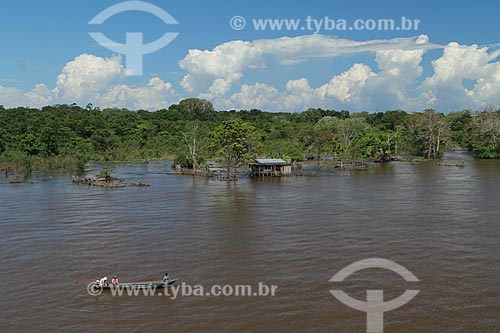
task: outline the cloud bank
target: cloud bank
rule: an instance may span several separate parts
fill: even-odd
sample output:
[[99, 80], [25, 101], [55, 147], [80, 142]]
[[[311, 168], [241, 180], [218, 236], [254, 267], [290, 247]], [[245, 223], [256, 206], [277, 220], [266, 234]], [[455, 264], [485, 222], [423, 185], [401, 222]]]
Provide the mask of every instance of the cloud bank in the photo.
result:
[[[299, 111], [309, 107], [371, 111], [393, 109], [418, 110], [433, 108], [444, 112], [468, 108], [479, 109], [491, 104], [500, 105], [500, 51], [477, 45], [463, 45], [453, 42], [443, 46], [431, 43], [426, 35], [409, 38], [400, 38], [381, 40], [357, 41], [316, 34], [289, 38], [266, 39], [251, 41], [228, 41], [209, 50], [190, 49], [178, 65], [185, 72], [175, 91], [171, 83], [156, 77], [139, 86], [126, 85], [125, 70], [120, 57], [103, 58], [88, 54], [82, 54], [66, 64], [56, 78], [54, 87], [50, 88], [44, 84], [38, 84], [30, 91], [26, 92], [12, 87], [0, 86], [0, 104], [7, 106], [39, 106], [58, 103], [91, 103], [105, 107], [120, 107], [155, 110], [187, 97], [199, 97], [211, 100], [218, 109], [248, 109], [255, 108], [274, 111]], [[259, 78], [259, 70], [264, 69], [271, 73], [278, 65], [292, 69], [300, 63], [309, 62], [311, 66], [322, 66], [317, 60], [360, 55], [369, 55], [373, 60], [371, 64], [356, 63], [341, 73], [332, 73], [329, 81], [317, 86], [311, 86], [309, 77], [294, 79], [279, 77], [283, 85], [273, 86]], [[424, 57], [428, 51], [438, 49], [440, 54], [429, 63]], [[428, 67], [427, 76], [423, 78], [424, 66]], [[248, 76], [253, 77], [255, 81], [248, 83]]]
[[153, 77], [144, 86], [129, 86], [123, 83], [126, 78], [125, 70], [120, 57], [114, 56], [110, 58], [104, 58], [89, 54], [82, 54], [66, 64], [57, 78], [54, 89], [50, 89], [44, 84], [38, 84], [28, 93], [15, 88], [0, 86], [0, 103], [7, 107], [22, 106], [28, 106], [39, 107], [52, 104], [70, 103], [77, 103], [81, 105], [92, 104], [104, 107], [125, 107], [135, 109], [146, 109], [153, 110], [166, 107], [172, 102], [172, 98], [175, 94], [171, 83], [165, 82], [157, 77]]

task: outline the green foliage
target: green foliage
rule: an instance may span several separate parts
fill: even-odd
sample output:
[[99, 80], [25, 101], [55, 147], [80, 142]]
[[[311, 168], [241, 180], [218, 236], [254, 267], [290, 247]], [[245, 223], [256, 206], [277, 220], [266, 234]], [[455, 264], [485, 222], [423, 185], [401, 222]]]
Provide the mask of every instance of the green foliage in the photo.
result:
[[397, 154], [397, 143], [399, 140], [399, 132], [383, 131], [368, 131], [362, 138], [360, 143], [363, 148], [364, 146], [363, 154], [365, 157], [372, 158], [381, 162], [384, 163], [392, 160], [395, 154]]
[[180, 154], [174, 157], [173, 163], [174, 167], [176, 165], [182, 166], [180, 167], [185, 168], [192, 169], [193, 167], [193, 163], [192, 159], [188, 157], [189, 156], [182, 154]]
[[391, 111], [380, 112], [367, 115], [367, 122], [371, 125], [376, 127], [381, 130], [386, 131], [396, 131], [397, 128], [402, 125], [405, 119], [409, 115], [405, 112], [400, 110]]
[[257, 141], [255, 135], [255, 128], [248, 123], [238, 120], [225, 120], [211, 133], [211, 139], [209, 145], [213, 150], [216, 156], [222, 157], [227, 167], [227, 173], [230, 174], [230, 168], [236, 168], [248, 162], [253, 157], [255, 148]]
[[415, 113], [405, 116], [401, 124], [397, 126], [395, 132], [399, 133], [398, 147], [401, 151], [411, 155], [416, 155], [421, 156], [427, 159], [433, 159], [440, 158], [446, 149], [452, 146], [452, 139], [449, 120], [444, 114], [428, 109], [423, 112]]
[[486, 159], [500, 158], [500, 111], [492, 107], [488, 107], [483, 111], [475, 115], [472, 120], [470, 125], [469, 146], [479, 158], [488, 158]]
[[165, 109], [152, 112], [110, 108], [102, 110], [90, 104], [85, 108], [74, 105], [60, 105], [48, 106], [41, 109], [19, 108], [6, 109], [0, 106], [0, 163], [3, 168], [11, 170], [83, 170], [87, 161], [140, 161], [157, 158], [175, 158], [181, 164], [199, 164], [211, 158], [229, 159], [232, 167], [244, 164], [250, 157], [257, 156], [288, 157], [294, 160], [314, 159], [329, 156], [346, 159], [354, 159], [365, 157], [385, 161], [389, 160], [396, 154], [406, 154], [431, 158], [439, 158], [445, 150], [455, 144], [469, 147], [479, 158], [500, 158], [500, 110], [490, 107], [479, 113], [467, 111], [456, 112], [445, 115], [432, 110], [409, 114], [401, 110], [373, 113], [362, 112], [351, 114], [347, 111], [309, 109], [301, 113], [267, 112], [255, 109], [238, 111], [233, 110], [215, 112], [212, 103], [194, 98], [182, 101]]
[[471, 145], [473, 151], [478, 158], [485, 159], [494, 159], [499, 158], [498, 153], [492, 145], [488, 145], [481, 142], [475, 142]]
[[0, 154], [4, 152], [6, 150], [7, 144], [7, 132], [2, 128], [0, 128]]
[[441, 157], [445, 150], [449, 147], [450, 139], [449, 121], [442, 113], [439, 113], [431, 109], [427, 109], [420, 115], [419, 123], [420, 129], [418, 138], [421, 143], [421, 148], [422, 152], [427, 159], [435, 159]]
[[88, 159], [83, 155], [76, 155], [76, 158], [75, 167], [78, 172], [82, 172], [85, 171], [86, 167], [86, 164]]
[[21, 142], [22, 150], [31, 156], [36, 155], [42, 154], [46, 151], [42, 142], [41, 135], [39, 135], [31, 133], [25, 133], [21, 138]]
[[99, 179], [103, 179], [106, 181], [113, 181], [113, 178], [111, 174], [112, 170], [110, 167], [106, 166], [105, 166], [102, 171], [98, 174], [95, 176]]
[[452, 138], [454, 142], [462, 146], [467, 146], [471, 132], [471, 128], [473, 121], [472, 113], [468, 110], [464, 110], [464, 111], [448, 113], [447, 117], [449, 124]]
[[178, 105], [172, 105], [168, 110], [176, 110], [189, 119], [202, 119], [207, 120], [213, 118], [215, 110], [211, 102], [203, 99], [194, 98], [191, 98], [180, 101]]
[[370, 129], [370, 126], [363, 117], [353, 117], [344, 119], [332, 117], [325, 117], [318, 122], [318, 126], [324, 130], [329, 128], [333, 133], [332, 140], [334, 137], [335, 146], [334, 151], [338, 152], [343, 159], [354, 160], [359, 156], [362, 149], [360, 140], [366, 131]]

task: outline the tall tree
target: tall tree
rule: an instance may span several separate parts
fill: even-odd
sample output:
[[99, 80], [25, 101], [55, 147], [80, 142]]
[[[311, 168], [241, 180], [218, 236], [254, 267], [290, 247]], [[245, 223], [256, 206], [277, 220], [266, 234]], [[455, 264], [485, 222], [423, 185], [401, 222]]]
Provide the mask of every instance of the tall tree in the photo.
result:
[[340, 140], [342, 149], [342, 158], [349, 159], [355, 160], [357, 155], [359, 154], [359, 148], [356, 144], [361, 137], [369, 127], [369, 126], [364, 118], [360, 117], [342, 119], [326, 116], [328, 117], [321, 118], [317, 125], [324, 129], [328, 127], [332, 129], [334, 133]]
[[188, 148], [188, 152], [193, 166], [193, 172], [195, 175], [198, 168], [198, 157], [197, 159], [198, 153], [198, 133], [199, 125], [197, 124], [193, 124], [190, 130], [186, 132], [183, 132], [183, 136], [184, 140], [185, 143]]
[[500, 111], [491, 106], [480, 113], [474, 116], [473, 120], [472, 133], [473, 140], [472, 147], [478, 156], [482, 158], [500, 158]]
[[250, 160], [256, 144], [255, 132], [255, 128], [251, 125], [240, 120], [225, 120], [211, 134], [211, 138], [210, 147], [214, 150], [215, 154], [222, 157], [226, 164], [228, 178], [232, 167], [235, 175], [237, 168]]
[[373, 130], [367, 132], [362, 139], [362, 144], [365, 156], [370, 158], [374, 158], [379, 161], [383, 163], [391, 161], [398, 151], [398, 142], [400, 138], [399, 132], [395, 131], [387, 131]]
[[204, 99], [194, 98], [191, 98], [180, 101], [177, 106], [172, 106], [172, 108], [176, 108], [180, 112], [185, 115], [186, 115], [190, 118], [199, 119], [209, 119], [214, 113], [214, 109], [213, 104], [209, 101]]
[[464, 146], [468, 146], [469, 135], [471, 130], [472, 120], [472, 116], [471, 111], [467, 110], [456, 112], [449, 113], [446, 117], [448, 121], [450, 128], [451, 133], [451, 137], [455, 143]]
[[423, 152], [428, 159], [435, 159], [440, 157], [450, 142], [450, 133], [448, 121], [443, 114], [431, 109], [427, 109], [420, 117], [421, 125], [421, 129], [419, 137], [423, 143]]

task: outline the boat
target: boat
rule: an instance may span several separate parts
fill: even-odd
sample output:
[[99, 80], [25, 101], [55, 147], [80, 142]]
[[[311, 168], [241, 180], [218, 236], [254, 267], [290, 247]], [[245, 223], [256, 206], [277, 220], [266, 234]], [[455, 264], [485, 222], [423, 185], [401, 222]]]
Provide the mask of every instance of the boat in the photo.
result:
[[162, 281], [152, 281], [134, 282], [120, 283], [116, 286], [110, 284], [104, 287], [98, 286], [94, 281], [94, 288], [99, 289], [105, 290], [118, 289], [129, 289], [133, 290], [148, 289], [160, 289], [165, 287], [170, 288], [176, 283], [177, 279], [172, 279], [167, 284]]

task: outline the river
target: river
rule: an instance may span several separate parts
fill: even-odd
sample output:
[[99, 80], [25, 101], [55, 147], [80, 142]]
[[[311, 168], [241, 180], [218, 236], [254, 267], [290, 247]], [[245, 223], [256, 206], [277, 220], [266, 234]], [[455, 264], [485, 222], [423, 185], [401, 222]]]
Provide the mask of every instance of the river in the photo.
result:
[[[456, 167], [398, 162], [354, 173], [319, 173], [317, 177], [294, 177], [270, 181], [240, 179], [236, 183], [170, 175], [168, 162], [115, 165], [113, 173], [129, 181], [146, 179], [152, 186], [108, 189], [71, 185], [71, 175], [39, 175], [21, 184], [9, 184], [6, 178], [0, 178], [0, 276], [3, 286], [0, 302], [0, 330], [6, 332], [366, 332], [366, 313], [348, 307], [332, 296], [328, 290], [339, 289], [364, 302], [367, 288], [384, 290], [384, 300], [396, 298], [408, 289], [417, 289], [421, 292], [407, 304], [384, 315], [385, 332], [500, 332], [500, 162], [475, 160], [466, 152], [448, 152], [447, 159], [465, 160], [465, 167]], [[181, 284], [210, 288], [215, 285], [250, 285], [256, 288], [260, 283], [278, 286], [275, 296], [161, 296], [114, 296], [105, 292], [98, 296], [88, 295], [85, 285], [74, 282], [118, 274], [122, 281], [159, 280], [166, 269]], [[382, 258], [401, 264], [418, 278], [419, 282], [406, 282], [400, 275], [381, 269], [357, 271], [341, 283], [328, 282], [332, 276], [348, 265], [367, 258]]]

